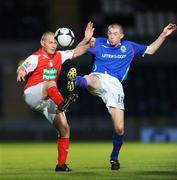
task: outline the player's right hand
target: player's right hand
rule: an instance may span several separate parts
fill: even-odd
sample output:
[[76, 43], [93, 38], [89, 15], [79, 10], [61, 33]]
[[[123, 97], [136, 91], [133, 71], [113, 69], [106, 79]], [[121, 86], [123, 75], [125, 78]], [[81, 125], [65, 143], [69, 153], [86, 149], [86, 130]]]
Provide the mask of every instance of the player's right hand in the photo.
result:
[[17, 78], [17, 82], [25, 81], [25, 79], [26, 73], [22, 71], [18, 73]]

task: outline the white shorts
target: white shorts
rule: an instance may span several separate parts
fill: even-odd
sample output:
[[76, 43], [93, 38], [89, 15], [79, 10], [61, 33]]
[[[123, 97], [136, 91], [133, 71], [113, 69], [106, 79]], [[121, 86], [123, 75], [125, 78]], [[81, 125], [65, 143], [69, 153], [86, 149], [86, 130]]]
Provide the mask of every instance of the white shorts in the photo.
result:
[[109, 107], [116, 107], [122, 110], [124, 110], [124, 93], [122, 85], [120, 81], [116, 78], [107, 74], [99, 73], [91, 73], [91, 75], [98, 77], [101, 82], [101, 88], [99, 90], [91, 91], [89, 92], [92, 93], [94, 95], [101, 97], [104, 102], [105, 103], [107, 108], [109, 109]]
[[50, 99], [46, 100], [42, 100], [42, 95], [43, 83], [39, 83], [38, 85], [32, 86], [28, 88], [24, 91], [24, 98], [26, 103], [33, 109], [40, 112], [45, 115], [45, 117], [50, 121], [48, 122], [53, 123], [54, 119], [56, 115], [57, 107], [55, 103]]

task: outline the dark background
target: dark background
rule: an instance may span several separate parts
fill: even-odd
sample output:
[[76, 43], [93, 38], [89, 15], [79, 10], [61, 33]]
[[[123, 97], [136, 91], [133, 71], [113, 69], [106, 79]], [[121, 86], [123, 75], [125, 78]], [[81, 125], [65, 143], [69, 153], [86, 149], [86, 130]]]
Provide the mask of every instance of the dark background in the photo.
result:
[[[60, 27], [68, 27], [72, 29], [76, 37], [75, 43], [72, 48], [83, 38], [86, 25], [89, 20], [93, 21], [95, 28], [95, 37], [105, 36], [106, 28], [109, 23], [117, 22], [123, 25], [125, 32], [125, 39], [148, 45], [155, 40], [168, 23], [177, 23], [177, 9], [172, 0], [167, 2], [158, 0], [154, 1], [150, 0], [146, 1], [134, 0], [100, 0], [94, 1], [72, 0], [42, 0], [38, 1], [34, 0], [0, 0], [0, 20], [1, 24], [0, 33], [0, 115], [0, 140], [50, 140], [56, 138], [56, 133], [54, 129], [42, 115], [33, 111], [24, 103], [22, 93], [23, 83], [16, 83], [16, 69], [19, 62], [27, 57], [34, 51], [38, 49], [40, 38], [43, 32], [48, 31], [54, 31]], [[177, 57], [177, 34], [175, 31], [166, 41], [155, 55], [136, 59], [132, 64], [128, 78], [123, 84], [125, 93], [125, 133], [127, 140], [142, 140], [142, 134], [149, 128], [159, 135], [157, 139], [171, 141], [171, 138], [166, 139], [164, 133], [173, 134], [173, 140], [177, 141]], [[71, 139], [81, 140], [82, 139], [96, 139], [103, 140], [111, 138], [112, 130], [112, 123], [110, 117], [104, 104], [100, 98], [92, 96], [85, 90], [80, 90], [80, 99], [66, 112], [71, 129]], [[66, 88], [66, 74], [69, 68], [73, 66], [77, 67], [79, 75], [89, 74], [92, 63], [91, 59], [88, 55], [84, 55], [73, 62], [68, 62], [64, 63], [61, 75], [58, 84], [63, 95], [67, 95]], [[148, 137], [150, 135], [145, 133]]]

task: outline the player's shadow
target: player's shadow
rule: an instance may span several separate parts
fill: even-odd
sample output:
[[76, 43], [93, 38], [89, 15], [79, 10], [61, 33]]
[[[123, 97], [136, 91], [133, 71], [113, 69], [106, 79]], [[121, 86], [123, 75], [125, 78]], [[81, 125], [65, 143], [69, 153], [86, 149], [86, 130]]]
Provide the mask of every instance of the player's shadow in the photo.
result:
[[[105, 170], [106, 168], [107, 167], [101, 166], [99, 167], [95, 166], [97, 167], [93, 166], [91, 167], [89, 167], [89, 171], [90, 170]], [[84, 167], [81, 169], [87, 169], [88, 167]]]
[[72, 171], [70, 174], [73, 176], [79, 176], [77, 175], [81, 176], [86, 177], [84, 176], [93, 177], [93, 174], [95, 176], [98, 174], [96, 172], [92, 172], [84, 171], [81, 172], [77, 171]]
[[73, 175], [83, 175], [81, 174], [89, 176], [101, 174], [99, 173], [105, 171], [106, 167], [103, 166], [99, 167], [92, 166], [92, 167], [87, 168], [89, 167], [82, 167], [81, 171], [78, 170], [78, 168], [75, 172], [73, 169], [72, 174]]
[[151, 176], [161, 176], [172, 177], [176, 177], [177, 179], [177, 171], [140, 171], [142, 172], [137, 172], [137, 174], [140, 174], [148, 176], [146, 177]]

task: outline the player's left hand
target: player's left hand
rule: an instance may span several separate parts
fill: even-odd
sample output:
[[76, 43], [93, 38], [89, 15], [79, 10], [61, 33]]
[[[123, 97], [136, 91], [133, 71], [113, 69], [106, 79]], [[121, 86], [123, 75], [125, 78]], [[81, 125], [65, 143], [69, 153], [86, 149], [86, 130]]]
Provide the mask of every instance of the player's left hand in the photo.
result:
[[175, 24], [169, 24], [164, 28], [163, 33], [165, 36], [169, 36], [173, 31], [177, 30], [177, 25]]

